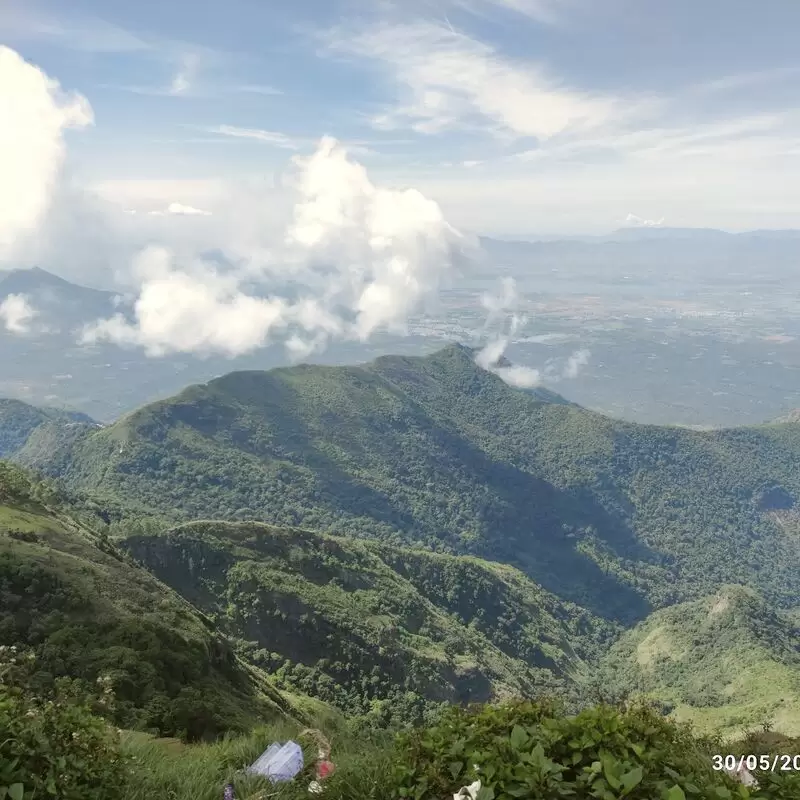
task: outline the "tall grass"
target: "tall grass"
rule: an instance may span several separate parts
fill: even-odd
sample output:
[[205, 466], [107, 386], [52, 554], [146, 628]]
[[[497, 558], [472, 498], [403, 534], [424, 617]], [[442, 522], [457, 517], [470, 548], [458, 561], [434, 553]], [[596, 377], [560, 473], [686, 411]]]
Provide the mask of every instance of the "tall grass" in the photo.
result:
[[[243, 770], [250, 764], [274, 741], [298, 740], [298, 728], [287, 723], [258, 729], [247, 735], [227, 738], [217, 743], [186, 745], [177, 740], [159, 739], [139, 733], [125, 732], [122, 742], [123, 753], [130, 760], [131, 774], [123, 800], [222, 800], [225, 783], [233, 783], [237, 800], [313, 800], [319, 796], [309, 793], [309, 784], [315, 777], [316, 747], [308, 741], [302, 741], [304, 752], [304, 769], [293, 781], [274, 785], [267, 779], [246, 775]], [[334, 775], [325, 781], [321, 800], [383, 800], [390, 796], [391, 747], [385, 740], [365, 744], [363, 740], [357, 744], [346, 739], [334, 740], [331, 758], [337, 766]]]

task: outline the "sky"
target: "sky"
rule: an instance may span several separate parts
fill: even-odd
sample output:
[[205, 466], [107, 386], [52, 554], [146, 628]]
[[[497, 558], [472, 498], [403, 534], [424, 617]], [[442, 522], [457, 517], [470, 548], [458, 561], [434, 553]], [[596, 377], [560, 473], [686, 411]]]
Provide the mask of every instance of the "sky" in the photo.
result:
[[795, 227], [800, 216], [800, 63], [795, 34], [800, 27], [800, 6], [792, 0], [678, 0], [668, 3], [639, 0], [382, 0], [212, 0], [70, 1], [6, 0], [0, 6], [0, 40], [91, 104], [95, 123], [70, 136], [68, 168], [73, 179], [118, 203], [152, 211], [177, 204], [203, 209], [229, 181], [273, 183], [293, 154], [312, 151], [322, 135], [336, 136], [381, 182], [413, 186], [438, 202], [454, 224], [487, 235], [525, 236], [605, 232], [623, 224], [629, 215], [675, 226], [719, 227], [730, 230]]
[[[623, 226], [714, 227], [732, 231], [800, 227], [800, 61], [796, 45], [800, 6], [795, 0], [671, 0], [294, 0], [290, 3], [260, 0], [69, 0], [4, 0], [0, 8], [0, 267], [38, 264], [93, 285], [127, 285], [138, 294], [142, 316], [135, 325], [105, 320], [93, 333], [159, 352], [192, 347], [245, 350], [281, 324], [303, 354], [346, 329], [358, 337], [397, 323], [430, 294], [480, 235], [524, 237], [604, 233]], [[315, 286], [314, 307], [303, 310], [284, 294], [269, 308], [240, 291], [246, 280], [289, 278]], [[177, 296], [206, 311], [206, 329], [181, 342], [187, 318], [168, 298]], [[217, 342], [219, 323], [230, 327], [251, 313], [258, 324]], [[345, 321], [332, 312], [343, 305], [352, 316]], [[227, 271], [207, 260], [216, 251]]]

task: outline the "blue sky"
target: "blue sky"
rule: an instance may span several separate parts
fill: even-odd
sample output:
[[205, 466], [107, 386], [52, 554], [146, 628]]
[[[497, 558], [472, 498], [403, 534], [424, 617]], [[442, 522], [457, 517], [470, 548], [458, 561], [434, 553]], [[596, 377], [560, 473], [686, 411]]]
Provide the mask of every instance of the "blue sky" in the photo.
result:
[[430, 0], [376, 1], [152, 0], [6, 0], [0, 11], [0, 39], [91, 104], [95, 124], [67, 133], [69, 177], [121, 205], [144, 210], [176, 203], [204, 207], [228, 181], [276, 180], [293, 154], [309, 154], [324, 134], [340, 139], [376, 182], [415, 187], [438, 202], [453, 224], [481, 233], [525, 236], [603, 232], [620, 226], [630, 214], [679, 226], [710, 226], [731, 229], [800, 227], [800, 59], [795, 36], [800, 27], [800, 4], [790, 0], [671, 0]]

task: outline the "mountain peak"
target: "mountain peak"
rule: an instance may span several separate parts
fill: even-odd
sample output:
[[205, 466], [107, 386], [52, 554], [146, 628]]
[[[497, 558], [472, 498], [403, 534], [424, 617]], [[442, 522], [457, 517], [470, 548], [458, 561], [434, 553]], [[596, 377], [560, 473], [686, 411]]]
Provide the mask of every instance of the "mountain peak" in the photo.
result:
[[35, 266], [31, 268], [19, 269], [14, 269], [4, 273], [0, 271], [0, 294], [34, 293], [44, 291], [56, 291], [61, 294], [73, 296], [78, 295], [96, 298], [110, 298], [113, 293], [77, 284], [39, 267]]

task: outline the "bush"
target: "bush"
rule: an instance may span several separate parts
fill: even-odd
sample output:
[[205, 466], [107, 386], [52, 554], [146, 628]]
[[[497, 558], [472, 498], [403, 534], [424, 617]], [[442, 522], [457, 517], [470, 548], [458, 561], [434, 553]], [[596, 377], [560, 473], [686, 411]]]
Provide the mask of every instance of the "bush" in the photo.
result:
[[559, 714], [556, 706], [523, 702], [508, 705], [467, 710], [452, 709], [438, 725], [401, 736], [395, 777], [401, 797], [423, 800], [452, 796], [459, 788], [479, 780], [481, 784], [478, 800], [581, 798], [648, 800], [719, 799], [750, 796], [747, 791], [713, 769], [709, 753], [703, 747], [712, 743], [696, 740], [687, 729], [678, 728], [646, 705], [621, 709], [599, 705], [570, 718]]
[[17, 669], [19, 660], [13, 653], [0, 664], [0, 797], [8, 796], [12, 800], [43, 800], [48, 797], [63, 800], [117, 800], [122, 797], [126, 774], [125, 764], [120, 754], [117, 734], [103, 719], [93, 714], [88, 706], [65, 687], [59, 688], [48, 700], [31, 695], [27, 687], [10, 682], [8, 678], [25, 672]]

